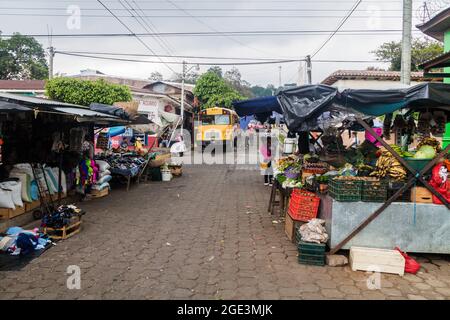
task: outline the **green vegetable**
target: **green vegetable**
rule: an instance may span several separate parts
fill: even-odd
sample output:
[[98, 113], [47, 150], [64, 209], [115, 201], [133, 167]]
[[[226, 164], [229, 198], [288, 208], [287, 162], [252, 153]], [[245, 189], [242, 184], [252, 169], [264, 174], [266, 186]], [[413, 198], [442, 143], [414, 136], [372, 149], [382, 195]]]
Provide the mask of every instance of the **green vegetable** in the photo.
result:
[[416, 153], [413, 158], [418, 159], [432, 159], [436, 156], [436, 152], [434, 147], [427, 145], [423, 145]]

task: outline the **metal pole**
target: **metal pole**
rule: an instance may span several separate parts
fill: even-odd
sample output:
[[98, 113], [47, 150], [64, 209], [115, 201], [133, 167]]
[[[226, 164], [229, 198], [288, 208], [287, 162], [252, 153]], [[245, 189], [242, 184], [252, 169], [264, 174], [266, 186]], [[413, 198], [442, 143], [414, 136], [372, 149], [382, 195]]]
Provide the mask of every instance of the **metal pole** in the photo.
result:
[[411, 43], [412, 21], [412, 0], [403, 0], [403, 27], [402, 44], [401, 67], [401, 82], [406, 85], [410, 85], [411, 79]]
[[54, 49], [54, 47], [50, 46], [49, 49], [49, 79], [52, 79], [53, 77], [53, 63], [55, 54]]
[[185, 92], [184, 94], [185, 88], [184, 90], [186, 71], [186, 61], [183, 61], [183, 63], [182, 67], [183, 67], [182, 74], [182, 78], [181, 97], [181, 133], [183, 136], [184, 118], [184, 106]]
[[307, 74], [307, 78], [308, 84], [312, 84], [312, 69], [311, 56], [307, 54], [306, 59]]
[[279, 68], [279, 86], [281, 89], [282, 85], [282, 80], [281, 76], [282, 68], [281, 66], [277, 67]]

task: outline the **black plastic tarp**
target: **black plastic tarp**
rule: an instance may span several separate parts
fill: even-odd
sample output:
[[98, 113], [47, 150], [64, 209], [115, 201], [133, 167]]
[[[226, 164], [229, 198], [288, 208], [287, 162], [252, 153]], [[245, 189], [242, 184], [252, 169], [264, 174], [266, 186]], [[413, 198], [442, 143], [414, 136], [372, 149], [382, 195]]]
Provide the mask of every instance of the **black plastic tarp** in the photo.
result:
[[129, 120], [129, 114], [122, 108], [104, 104], [96, 103], [91, 103], [89, 107], [90, 109], [91, 110], [119, 117], [120, 118], [125, 120]]
[[403, 108], [407, 108], [417, 110], [424, 108], [438, 108], [450, 111], [450, 84], [436, 83], [424, 83], [409, 88], [385, 90], [347, 89], [340, 93], [336, 88], [324, 85], [307, 85], [280, 91], [277, 96], [287, 125], [291, 131], [300, 131], [317, 129], [319, 121], [323, 123], [332, 119], [334, 114], [339, 113], [347, 113], [345, 114], [357, 113], [369, 116], [380, 116]]

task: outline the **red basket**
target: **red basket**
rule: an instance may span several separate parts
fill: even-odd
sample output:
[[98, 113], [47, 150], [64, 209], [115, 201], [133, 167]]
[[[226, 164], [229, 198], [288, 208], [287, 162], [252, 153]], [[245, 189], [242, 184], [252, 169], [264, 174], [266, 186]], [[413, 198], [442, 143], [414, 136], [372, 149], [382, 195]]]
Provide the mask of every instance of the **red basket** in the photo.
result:
[[307, 222], [314, 218], [316, 218], [318, 213], [320, 202], [320, 198], [313, 193], [300, 189], [294, 189], [291, 195], [288, 211], [288, 213], [293, 220]]

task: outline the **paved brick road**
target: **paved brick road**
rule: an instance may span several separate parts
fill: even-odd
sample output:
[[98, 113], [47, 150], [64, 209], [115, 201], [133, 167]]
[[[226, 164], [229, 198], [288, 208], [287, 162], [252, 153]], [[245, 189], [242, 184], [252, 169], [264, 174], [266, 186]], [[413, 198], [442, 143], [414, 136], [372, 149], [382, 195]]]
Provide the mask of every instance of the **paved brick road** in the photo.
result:
[[[353, 272], [347, 267], [316, 267], [299, 265], [296, 260], [296, 247], [284, 237], [283, 225], [274, 223], [266, 211], [269, 189], [263, 186], [260, 172], [234, 166], [185, 166], [185, 175], [168, 183], [152, 183], [135, 186], [128, 193], [117, 189], [109, 197], [82, 203], [87, 212], [81, 234], [57, 245], [19, 270], [11, 271], [8, 266], [0, 267], [0, 297], [4, 299], [20, 298], [49, 299], [137, 299], [312, 299], [316, 298], [361, 299], [450, 299], [450, 265], [448, 256], [419, 256], [423, 268], [417, 276], [407, 275], [403, 277], [382, 275], [382, 290], [369, 290], [366, 285], [367, 274], [360, 272]], [[78, 265], [81, 269], [81, 290], [68, 290], [66, 286], [68, 265]]]

